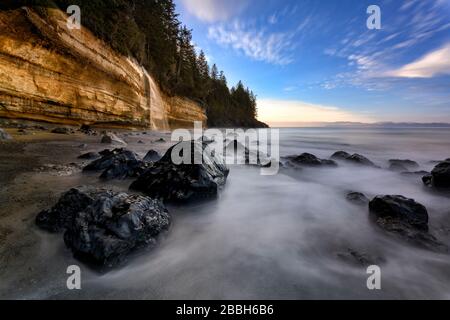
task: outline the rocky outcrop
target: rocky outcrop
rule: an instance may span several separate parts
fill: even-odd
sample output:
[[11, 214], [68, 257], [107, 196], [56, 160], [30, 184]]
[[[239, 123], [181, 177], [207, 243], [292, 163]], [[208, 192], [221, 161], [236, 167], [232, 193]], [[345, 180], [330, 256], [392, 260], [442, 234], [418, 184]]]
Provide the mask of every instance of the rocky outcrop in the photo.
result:
[[369, 199], [362, 193], [358, 192], [351, 192], [346, 195], [346, 198], [348, 201], [357, 205], [365, 206], [369, 203]]
[[116, 149], [112, 150], [105, 150], [100, 153], [101, 158], [94, 161], [84, 167], [83, 171], [103, 171], [99, 178], [106, 180], [133, 178], [139, 177], [150, 165], [150, 164], [140, 159], [138, 155], [131, 151], [126, 149]]
[[63, 195], [55, 206], [49, 210], [43, 211], [37, 216], [36, 223], [45, 230], [56, 231], [65, 230], [64, 237], [65, 243], [73, 252], [76, 257], [98, 265], [110, 267], [123, 261], [129, 253], [134, 250], [155, 244], [157, 236], [168, 229], [170, 223], [170, 216], [162, 202], [146, 197], [86, 187], [80, 187], [72, 189]]
[[331, 159], [338, 160], [340, 160], [363, 166], [376, 167], [376, 166], [372, 161], [365, 157], [361, 155], [356, 153], [352, 155], [344, 151], [336, 151], [331, 157]]
[[432, 250], [441, 252], [445, 252], [449, 249], [428, 232], [428, 213], [426, 208], [421, 204], [412, 199], [407, 198], [399, 195], [388, 195], [384, 196], [378, 196], [369, 202], [369, 208], [371, 216], [376, 224], [385, 231], [398, 236], [415, 245]]
[[[130, 187], [130, 189], [142, 192], [154, 198], [160, 198], [166, 201], [173, 202], [183, 202], [193, 200], [216, 197], [220, 189], [225, 185], [229, 170], [221, 157], [211, 155], [208, 145], [197, 141], [187, 141], [181, 142], [170, 148], [163, 157], [138, 178]], [[172, 160], [172, 152], [182, 157], [188, 161], [176, 165]], [[191, 154], [183, 154], [188, 151]], [[202, 160], [196, 163], [196, 159]]]
[[171, 126], [192, 126], [193, 121], [206, 122], [205, 112], [201, 106], [185, 98], [166, 96], [147, 72], [137, 63], [126, 57], [119, 55], [85, 28], [78, 30], [69, 30], [66, 25], [67, 17], [62, 11], [50, 8], [43, 15], [27, 7], [13, 10], [0, 11], [0, 90], [0, 117], [35, 120], [69, 125], [92, 124], [111, 127], [135, 127], [157, 129], [167, 129]]
[[447, 160], [440, 163], [432, 170], [430, 174], [425, 175], [422, 179], [425, 185], [432, 187], [446, 189], [450, 189], [450, 159]]
[[406, 160], [395, 159], [391, 159], [390, 161], [389, 159], [389, 165], [390, 163], [389, 169], [393, 171], [404, 172], [417, 169], [419, 168], [419, 164], [417, 162], [410, 160], [406, 159]]
[[303, 153], [303, 154], [296, 156], [292, 156], [286, 157], [287, 162], [284, 164], [288, 167], [292, 167], [313, 166], [311, 167], [320, 166], [329, 166], [333, 167], [337, 166], [336, 162], [332, 160], [322, 159], [317, 158], [315, 155], [308, 153]]

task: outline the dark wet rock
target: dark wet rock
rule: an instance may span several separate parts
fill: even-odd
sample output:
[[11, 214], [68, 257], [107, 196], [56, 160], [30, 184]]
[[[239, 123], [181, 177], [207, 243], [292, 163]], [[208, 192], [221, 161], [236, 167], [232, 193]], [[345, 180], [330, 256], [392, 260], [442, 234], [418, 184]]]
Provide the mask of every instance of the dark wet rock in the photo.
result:
[[351, 156], [350, 154], [344, 151], [338, 151], [334, 153], [331, 157], [331, 159], [340, 160], [344, 160]]
[[155, 141], [157, 143], [164, 143], [167, 141], [163, 138], [161, 138]]
[[155, 244], [158, 236], [169, 228], [170, 222], [170, 217], [168, 212], [161, 201], [142, 196], [85, 187], [72, 189], [63, 195], [55, 206], [51, 209], [40, 213], [36, 220], [37, 225], [49, 231], [60, 231], [65, 230], [64, 239], [66, 246], [70, 248], [76, 257], [82, 260], [102, 266], [111, 267], [125, 260], [128, 254], [137, 249], [147, 247]]
[[431, 174], [425, 175], [422, 179], [424, 184], [430, 187], [447, 189], [450, 188], [450, 162], [449, 160], [444, 161], [435, 166], [435, 167], [431, 172]]
[[[207, 144], [201, 143], [197, 141], [181, 142], [171, 147], [162, 158], [130, 185], [130, 189], [140, 191], [152, 197], [174, 202], [180, 202], [213, 197], [217, 196], [218, 192], [225, 184], [229, 171], [222, 158], [215, 156], [211, 156], [211, 151]], [[190, 164], [185, 163], [175, 164], [172, 161], [172, 151], [176, 154], [190, 159]], [[201, 159], [203, 153], [203, 160], [200, 165], [193, 162], [197, 158]], [[190, 154], [184, 154], [184, 152], [189, 152], [190, 149]]]
[[369, 208], [371, 216], [376, 224], [382, 229], [390, 233], [397, 235], [415, 245], [428, 249], [441, 252], [447, 252], [447, 247], [439, 241], [432, 235], [428, 231], [428, 214], [427, 210], [422, 204], [418, 203], [414, 200], [398, 195], [389, 195], [385, 196], [378, 196], [369, 202]]
[[[392, 160], [389, 160], [391, 170], [400, 171], [405, 171], [414, 170], [419, 168], [419, 164], [416, 162], [411, 160], [405, 159], [407, 160], [394, 159], [390, 159]], [[396, 170], [400, 168], [404, 168], [404, 170]]]
[[153, 150], [149, 150], [145, 156], [143, 160], [149, 162], [155, 162], [160, 160], [161, 158], [161, 156], [157, 151]]
[[407, 172], [410, 170], [407, 167], [399, 163], [391, 163], [389, 167], [389, 170], [397, 172]]
[[85, 208], [93, 203], [93, 190], [86, 187], [80, 187], [78, 188], [73, 188], [62, 195], [56, 205], [50, 209], [41, 211], [36, 218], [36, 224], [41, 228], [51, 232], [58, 232], [63, 230], [72, 224], [76, 213], [85, 209]]
[[100, 177], [100, 178], [108, 180], [113, 179], [122, 179], [138, 177], [149, 167], [149, 163], [146, 162], [139, 159], [138, 155], [129, 150], [121, 148], [122, 149], [106, 150], [100, 152], [101, 158], [94, 161], [87, 165], [82, 171], [97, 171], [104, 170]]
[[354, 154], [344, 160], [349, 161], [359, 165], [367, 166], [376, 167], [376, 166], [372, 161], [365, 157], [359, 154]]
[[381, 257], [372, 255], [364, 252], [360, 252], [350, 248], [348, 248], [347, 251], [337, 253], [337, 256], [342, 260], [350, 264], [357, 266], [367, 267], [373, 265], [381, 265], [381, 264], [385, 263], [385, 259]]
[[138, 144], [144, 144], [144, 143], [141, 139], [140, 141], [139, 139]]
[[0, 128], [0, 141], [12, 140], [12, 138], [7, 132]]
[[79, 156], [78, 159], [86, 159], [90, 160], [99, 158], [100, 156], [100, 154], [96, 152], [87, 152], [89, 153], [85, 153]]
[[322, 159], [317, 158], [315, 155], [308, 153], [303, 153], [303, 154], [296, 156], [291, 156], [284, 158], [288, 161], [284, 164], [289, 167], [306, 166], [330, 166], [335, 167], [337, 166], [336, 162], [332, 160]]
[[101, 143], [106, 144], [119, 144], [126, 145], [126, 142], [113, 133], [106, 133], [102, 136]]
[[80, 127], [79, 131], [87, 135], [89, 135], [93, 136], [98, 135], [98, 132], [91, 128], [89, 125], [84, 124]]
[[356, 153], [351, 155], [348, 153], [344, 151], [339, 151], [334, 153], [331, 157], [331, 159], [345, 161], [364, 166], [368, 166], [375, 167], [377, 166], [371, 161], [367, 158], [361, 155]]
[[370, 211], [376, 218], [386, 218], [393, 219], [404, 222], [418, 229], [427, 230], [428, 228], [428, 216], [427, 209], [422, 204], [418, 203], [414, 200], [398, 195], [388, 195], [384, 196], [378, 196], [371, 200], [369, 204]]
[[366, 205], [369, 203], [369, 199], [362, 193], [358, 192], [351, 192], [346, 195], [346, 199], [351, 202], [358, 205]]
[[73, 130], [71, 128], [65, 127], [58, 127], [51, 130], [51, 133], [60, 134], [69, 134], [73, 133]]

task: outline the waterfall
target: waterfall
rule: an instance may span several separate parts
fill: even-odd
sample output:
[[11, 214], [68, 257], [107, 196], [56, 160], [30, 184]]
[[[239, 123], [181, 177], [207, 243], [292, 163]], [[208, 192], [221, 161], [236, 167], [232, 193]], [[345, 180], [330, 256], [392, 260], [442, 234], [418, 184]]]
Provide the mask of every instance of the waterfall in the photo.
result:
[[168, 130], [170, 129], [167, 116], [167, 111], [162, 97], [160, 91], [159, 87], [153, 79], [143, 67], [143, 71], [145, 80], [145, 87], [148, 106], [150, 119], [151, 129], [156, 130]]

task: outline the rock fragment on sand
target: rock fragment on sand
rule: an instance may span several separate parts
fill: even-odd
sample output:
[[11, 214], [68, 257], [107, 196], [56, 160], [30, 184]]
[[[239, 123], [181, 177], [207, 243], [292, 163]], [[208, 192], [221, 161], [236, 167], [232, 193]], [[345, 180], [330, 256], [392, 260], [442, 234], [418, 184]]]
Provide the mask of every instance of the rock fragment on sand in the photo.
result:
[[116, 135], [117, 134], [111, 133], [106, 133], [102, 136], [101, 143], [106, 144], [114, 144], [127, 145], [127, 143]]

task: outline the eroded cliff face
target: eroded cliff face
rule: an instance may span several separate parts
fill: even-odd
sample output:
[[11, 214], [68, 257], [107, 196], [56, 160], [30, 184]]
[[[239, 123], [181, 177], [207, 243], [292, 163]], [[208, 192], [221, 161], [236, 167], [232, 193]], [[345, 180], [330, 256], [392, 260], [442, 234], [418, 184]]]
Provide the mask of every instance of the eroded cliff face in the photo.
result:
[[73, 125], [88, 124], [130, 128], [134, 127], [165, 130], [177, 127], [192, 127], [192, 121], [207, 122], [204, 110], [194, 102], [180, 97], [169, 97], [162, 93], [153, 79], [147, 74], [143, 68], [129, 58], [119, 55], [97, 38], [88, 29], [68, 30], [66, 23], [66, 14], [56, 9], [48, 9], [45, 19], [29, 8], [21, 8], [16, 10], [0, 12], [0, 117], [34, 120]]

